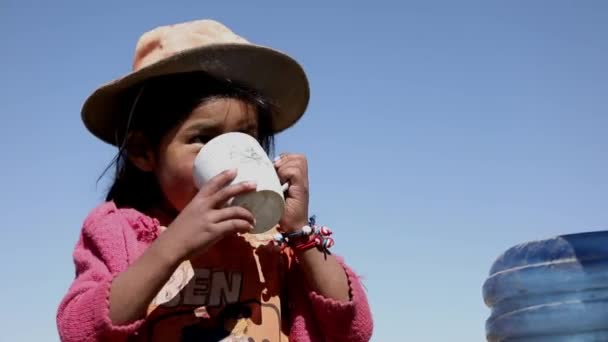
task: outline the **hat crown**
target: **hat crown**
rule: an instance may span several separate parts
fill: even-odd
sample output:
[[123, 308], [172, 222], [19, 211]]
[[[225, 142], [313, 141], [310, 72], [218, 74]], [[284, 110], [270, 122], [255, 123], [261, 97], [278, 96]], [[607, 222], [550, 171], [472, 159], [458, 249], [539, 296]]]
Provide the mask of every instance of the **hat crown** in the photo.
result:
[[303, 115], [309, 100], [309, 84], [305, 73], [299, 63], [285, 53], [266, 47], [250, 43], [219, 22], [205, 19], [158, 27], [142, 35], [136, 46], [133, 62], [133, 72], [97, 88], [86, 100], [82, 109], [82, 119], [88, 129], [96, 136], [108, 143], [119, 146], [124, 140], [125, 130], [129, 123], [129, 114], [135, 99], [136, 90], [149, 80], [159, 77], [183, 73], [200, 72], [221, 80], [229, 80], [237, 84], [255, 91], [266, 98], [275, 107], [272, 114], [273, 132], [277, 133], [291, 126]]
[[250, 44], [247, 40], [239, 36], [222, 24], [216, 21], [205, 19], [158, 27], [143, 34], [140, 38], [136, 46], [133, 64], [133, 71], [135, 71], [186, 50], [203, 46], [217, 44], [235, 43], [240, 44]]

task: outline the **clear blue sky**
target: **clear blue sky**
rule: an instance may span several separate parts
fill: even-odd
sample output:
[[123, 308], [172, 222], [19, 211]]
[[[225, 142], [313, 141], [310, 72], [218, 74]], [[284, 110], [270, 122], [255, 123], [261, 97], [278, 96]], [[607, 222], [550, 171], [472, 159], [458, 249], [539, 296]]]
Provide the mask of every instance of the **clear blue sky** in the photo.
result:
[[320, 221], [336, 230], [337, 250], [365, 279], [375, 319], [375, 341], [483, 341], [486, 310], [481, 297], [481, 286], [495, 257], [513, 244], [563, 233], [605, 229], [608, 222], [608, 38], [608, 1], [486, 1], [364, 2], [216, 1], [47, 1], [1, 0], [0, 5], [0, 99], [2, 162], [0, 181], [3, 228], [0, 244], [3, 308], [0, 312], [3, 341], [56, 341], [55, 311], [74, 274], [71, 255], [84, 216], [102, 200], [108, 179], [96, 185], [97, 178], [115, 153], [112, 148], [96, 140], [85, 131], [79, 117], [81, 103], [95, 87], [128, 71], [138, 35], [156, 26], [200, 18], [217, 18], [248, 39], [286, 51], [302, 62], [309, 75], [313, 94], [308, 112], [298, 125], [278, 138], [277, 150], [303, 152], [310, 157], [313, 209]]

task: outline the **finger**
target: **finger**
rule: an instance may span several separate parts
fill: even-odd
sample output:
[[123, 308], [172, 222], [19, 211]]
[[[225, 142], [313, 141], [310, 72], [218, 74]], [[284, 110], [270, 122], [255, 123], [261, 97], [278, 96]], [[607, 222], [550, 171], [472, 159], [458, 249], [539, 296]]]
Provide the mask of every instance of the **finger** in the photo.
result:
[[284, 172], [289, 169], [295, 168], [301, 170], [303, 174], [307, 174], [308, 170], [307, 164], [304, 162], [300, 160], [292, 160], [286, 162], [278, 167], [276, 167], [276, 172], [279, 173]]
[[245, 220], [251, 224], [255, 224], [255, 220], [253, 214], [247, 209], [243, 207], [237, 206], [233, 206], [214, 211], [210, 216], [211, 222], [218, 223], [229, 220], [236, 219]]
[[280, 163], [274, 166], [278, 174], [279, 173], [283, 171], [281, 170], [292, 168], [298, 168], [302, 170], [304, 174], [307, 174], [308, 170], [308, 165], [306, 160], [304, 157], [300, 158], [296, 157], [295, 158], [291, 157], [293, 158], [281, 159]]
[[282, 153], [278, 155], [274, 158], [273, 163], [275, 165], [276, 165], [288, 154], [284, 153]]
[[236, 168], [235, 169], [227, 170], [220, 173], [212, 178], [202, 186], [198, 194], [203, 197], [208, 197], [212, 195], [221, 189], [225, 187], [236, 178], [237, 172]]
[[305, 155], [301, 154], [285, 153], [281, 153], [276, 159], [275, 157], [274, 163], [275, 167], [279, 167], [287, 163], [295, 161], [299, 161], [305, 163], [307, 162], [306, 159]]
[[251, 223], [246, 220], [237, 219], [228, 220], [222, 221], [216, 224], [215, 227], [221, 234], [236, 233], [247, 233], [251, 231], [254, 227]]
[[303, 180], [305, 179], [305, 174], [301, 167], [297, 166], [284, 165], [286, 166], [281, 167], [277, 170], [277, 174], [281, 183], [289, 182], [291, 186], [295, 184], [299, 184]]
[[208, 200], [211, 206], [215, 208], [223, 207], [228, 200], [236, 196], [250, 192], [255, 191], [257, 187], [256, 183], [251, 181], [242, 182], [225, 187], [218, 191], [214, 194], [210, 196]]

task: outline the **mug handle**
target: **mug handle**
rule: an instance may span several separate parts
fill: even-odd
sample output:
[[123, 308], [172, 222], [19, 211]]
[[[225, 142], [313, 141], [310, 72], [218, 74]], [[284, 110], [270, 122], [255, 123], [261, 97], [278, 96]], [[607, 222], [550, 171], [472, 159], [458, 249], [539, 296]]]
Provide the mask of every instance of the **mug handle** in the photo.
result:
[[283, 194], [284, 193], [288, 190], [290, 186], [289, 182], [285, 182], [287, 183], [282, 184], [281, 188], [282, 187]]

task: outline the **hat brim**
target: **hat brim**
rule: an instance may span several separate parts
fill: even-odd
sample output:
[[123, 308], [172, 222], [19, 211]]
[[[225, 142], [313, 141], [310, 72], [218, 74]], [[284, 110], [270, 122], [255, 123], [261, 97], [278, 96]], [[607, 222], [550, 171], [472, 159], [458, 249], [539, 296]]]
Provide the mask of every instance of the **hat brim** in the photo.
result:
[[120, 146], [123, 137], [119, 136], [126, 126], [131, 103], [125, 102], [123, 95], [146, 80], [159, 76], [182, 73], [202, 71], [217, 79], [228, 79], [258, 92], [269, 100], [276, 108], [273, 119], [273, 129], [276, 134], [293, 125], [303, 114], [306, 109], [310, 97], [308, 80], [300, 64], [284, 53], [262, 46], [246, 44], [215, 44], [186, 50], [147, 66], [99, 88], [85, 101], [82, 110], [82, 120], [89, 131], [102, 140], [110, 144]]

